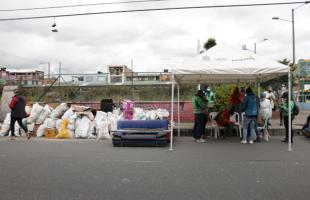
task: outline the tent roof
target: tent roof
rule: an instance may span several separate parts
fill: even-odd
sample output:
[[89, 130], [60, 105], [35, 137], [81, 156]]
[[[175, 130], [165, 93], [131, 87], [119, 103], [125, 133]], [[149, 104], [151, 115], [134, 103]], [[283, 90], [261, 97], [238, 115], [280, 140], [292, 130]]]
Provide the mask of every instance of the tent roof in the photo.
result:
[[278, 76], [287, 74], [289, 71], [289, 66], [284, 65], [274, 61], [272, 61], [257, 55], [249, 51], [231, 47], [226, 44], [219, 44], [214, 47], [188, 60], [186, 60], [180, 65], [172, 69], [176, 82], [181, 84], [188, 83], [216, 83], [229, 82], [229, 83], [249, 81], [266, 81], [277, 77]]

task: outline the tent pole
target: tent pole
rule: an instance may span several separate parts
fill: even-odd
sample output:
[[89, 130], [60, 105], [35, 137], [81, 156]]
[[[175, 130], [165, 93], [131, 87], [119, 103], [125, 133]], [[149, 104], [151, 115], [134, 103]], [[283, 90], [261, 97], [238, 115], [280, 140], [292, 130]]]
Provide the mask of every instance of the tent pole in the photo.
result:
[[171, 117], [170, 124], [171, 128], [170, 137], [170, 147], [169, 151], [173, 151], [173, 135], [174, 121], [173, 123], [174, 117], [174, 89], [175, 85], [174, 78], [174, 74], [172, 74], [172, 85], [171, 89], [172, 87], [171, 96]]
[[291, 71], [289, 68], [288, 79], [288, 151], [292, 151], [291, 142], [291, 137], [292, 133], [291, 131], [292, 127], [291, 112], [290, 103], [291, 105], [291, 94], [292, 96], [291, 91], [292, 91], [291, 86]]
[[260, 87], [260, 80], [258, 80], [257, 87], [258, 98], [259, 96], [260, 98], [260, 92], [261, 94]]
[[180, 137], [180, 87], [178, 83], [177, 87], [177, 91], [178, 105], [178, 137]]

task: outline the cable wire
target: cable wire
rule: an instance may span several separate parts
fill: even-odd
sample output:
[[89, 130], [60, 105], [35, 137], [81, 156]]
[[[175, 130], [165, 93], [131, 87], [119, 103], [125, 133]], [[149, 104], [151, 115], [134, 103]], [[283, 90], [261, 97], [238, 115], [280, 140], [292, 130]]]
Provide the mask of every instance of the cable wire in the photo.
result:
[[176, 1], [174, 0], [135, 0], [133, 1], [125, 1], [111, 2], [99, 3], [81, 4], [70, 5], [58, 6], [39, 7], [27, 8], [6, 9], [0, 9], [0, 12], [7, 12], [24, 11], [41, 10], [51, 9], [66, 8], [82, 7], [95, 6], [108, 5], [119, 4], [123, 4], [140, 3], [157, 2], [172, 1]]
[[219, 8], [225, 8], [242, 7], [246, 7], [267, 6], [283, 5], [302, 4], [306, 4], [310, 2], [308, 1], [297, 1], [295, 2], [288, 2], [268, 3], [247, 4], [241, 4], [221, 5], [202, 6], [182, 7], [176, 7], [160, 8], [140, 9], [127, 10], [111, 11], [95, 12], [77, 13], [69, 14], [51, 15], [39, 16], [27, 17], [7, 18], [0, 18], [0, 21], [10, 21], [23, 20], [36, 19], [51, 18], [58, 17], [56, 18], [65, 17], [79, 16], [92, 15], [113, 14], [122, 13], [146, 12], [155, 11], [179, 10], [198, 9]]

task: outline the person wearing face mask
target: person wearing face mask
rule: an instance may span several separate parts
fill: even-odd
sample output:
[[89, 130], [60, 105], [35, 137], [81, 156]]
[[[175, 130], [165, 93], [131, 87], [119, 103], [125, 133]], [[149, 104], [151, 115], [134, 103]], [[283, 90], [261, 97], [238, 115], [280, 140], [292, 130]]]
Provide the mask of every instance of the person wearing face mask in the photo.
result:
[[[266, 94], [266, 99], [268, 99], [270, 101], [272, 110], [276, 109], [275, 108], [274, 103], [276, 99], [273, 91], [271, 86], [269, 86], [267, 90], [268, 91], [263, 92]], [[270, 118], [272, 117], [272, 113], [271, 112]], [[272, 125], [269, 123], [268, 121], [268, 125]]]
[[[287, 88], [285, 84], [282, 84], [282, 86], [280, 92], [280, 98], [281, 96], [279, 104], [283, 104], [284, 103], [284, 99], [282, 98], [283, 94], [287, 92]], [[280, 109], [280, 126], [283, 126], [283, 111], [284, 110]]]

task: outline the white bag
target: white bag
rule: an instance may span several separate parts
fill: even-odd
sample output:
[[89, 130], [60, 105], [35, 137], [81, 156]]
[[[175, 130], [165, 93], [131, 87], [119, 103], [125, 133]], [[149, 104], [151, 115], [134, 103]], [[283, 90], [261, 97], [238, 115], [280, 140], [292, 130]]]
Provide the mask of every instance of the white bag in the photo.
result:
[[63, 119], [57, 119], [56, 122], [56, 129], [59, 130], [61, 126], [62, 122], [63, 124]]
[[42, 124], [38, 127], [37, 131], [36, 135], [38, 136], [36, 137], [43, 137], [45, 132], [45, 130], [46, 128], [44, 124]]
[[84, 116], [82, 117], [80, 119], [80, 117], [76, 119], [76, 123], [75, 136], [77, 138], [87, 138], [91, 120], [88, 117]]
[[161, 119], [168, 118], [169, 116], [169, 111], [165, 109], [157, 109], [156, 113], [158, 118]]
[[103, 121], [99, 123], [97, 130], [98, 134], [97, 138], [98, 140], [105, 139], [111, 139], [111, 137], [109, 133], [109, 123], [105, 121]]
[[47, 117], [49, 116], [52, 111], [52, 108], [49, 107], [49, 105], [45, 105], [43, 109], [40, 113], [37, 119], [36, 120], [35, 124], [42, 124]]
[[11, 113], [7, 113], [6, 117], [5, 118], [1, 127], [0, 134], [0, 136], [3, 136], [9, 131], [10, 127]]
[[62, 117], [62, 119], [67, 118], [68, 119], [75, 114], [72, 108], [72, 107], [64, 113]]
[[69, 109], [66, 103], [62, 103], [54, 109], [51, 113], [50, 116], [52, 119], [56, 119], [59, 118]]
[[43, 109], [43, 107], [37, 103], [33, 104], [30, 114], [30, 115], [27, 120], [27, 123], [31, 123], [35, 122], [37, 118], [38, 118], [40, 114]]
[[88, 132], [88, 139], [95, 139], [96, 138], [95, 133], [95, 122], [90, 122], [90, 126]]
[[45, 127], [49, 129], [53, 129], [56, 128], [56, 120], [55, 120], [51, 118], [47, 118], [44, 122]]

